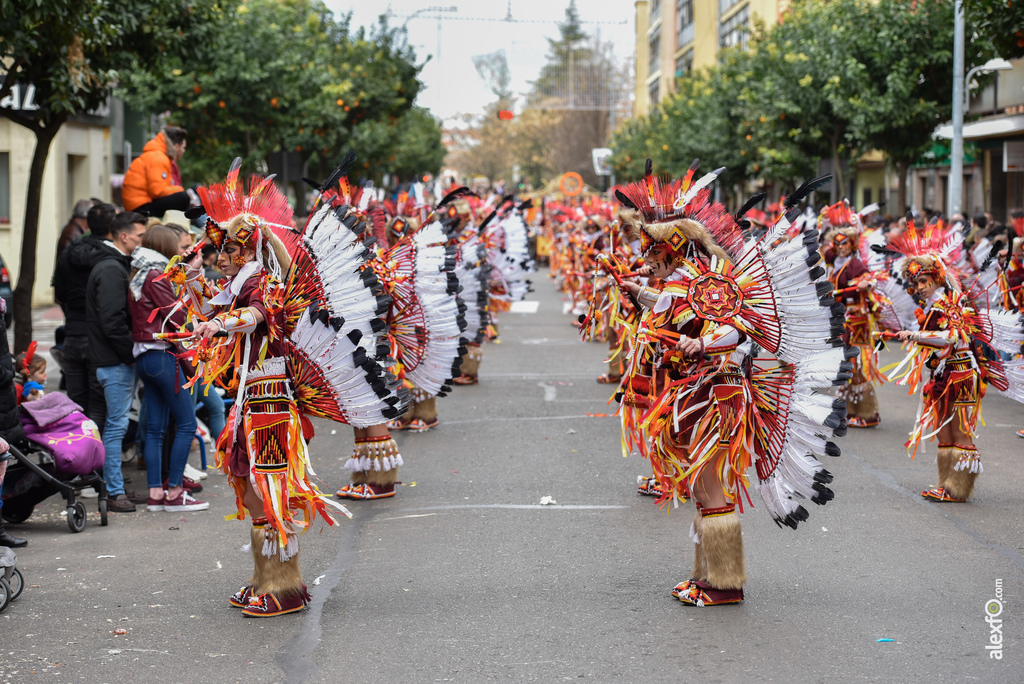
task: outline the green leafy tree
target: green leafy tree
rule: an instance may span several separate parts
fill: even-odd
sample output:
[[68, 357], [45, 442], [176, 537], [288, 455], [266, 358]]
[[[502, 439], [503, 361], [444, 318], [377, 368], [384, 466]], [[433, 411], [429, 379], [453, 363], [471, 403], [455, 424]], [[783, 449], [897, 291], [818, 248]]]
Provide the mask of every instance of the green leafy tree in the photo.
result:
[[835, 27], [862, 21], [858, 11], [859, 0], [835, 0], [828, 3], [796, 2], [780, 23], [770, 28], [760, 23], [752, 36], [743, 87], [738, 98], [743, 102], [744, 123], [740, 131], [753, 148], [747, 172], [772, 180], [794, 181], [815, 175], [819, 158], [831, 158], [834, 176], [833, 193], [839, 197], [845, 192], [844, 162], [862, 143], [851, 132], [848, 119], [833, 104], [846, 93], [836, 92], [845, 81], [839, 78], [834, 66], [846, 62], [841, 57], [849, 48], [845, 40], [835, 40]]
[[997, 55], [1006, 59], [1024, 58], [1024, 11], [1019, 0], [964, 0], [966, 20], [976, 27], [977, 34], [992, 42]]
[[693, 73], [691, 77], [678, 80], [676, 93], [663, 102], [664, 122], [656, 139], [656, 166], [677, 177], [683, 174], [694, 159], [701, 159], [703, 172], [725, 167], [718, 180], [727, 193], [731, 195], [731, 188], [745, 179], [752, 155], [752, 147], [739, 133], [743, 118], [742, 103], [739, 98], [749, 79], [749, 53], [740, 49], [732, 49], [723, 54], [719, 65], [710, 69]]
[[390, 172], [382, 153], [394, 146], [387, 123], [398, 136], [397, 121], [410, 110], [421, 85], [417, 77], [421, 68], [401, 31], [389, 26], [383, 17], [368, 31], [362, 27], [350, 31], [348, 15], [338, 21], [320, 0], [250, 0], [225, 6], [196, 60], [169, 60], [159, 68], [133, 70], [124, 84], [124, 97], [142, 112], [168, 112], [169, 120], [190, 130], [190, 148], [182, 164], [183, 175], [191, 181], [208, 182], [221, 177], [233, 158], [240, 155], [248, 168], [265, 167], [274, 152], [297, 154], [311, 176], [325, 176], [344, 152], [356, 146], [374, 155], [362, 157], [353, 175]]
[[73, 0], [0, 0], [0, 61], [6, 68], [0, 87], [0, 99], [6, 97], [17, 84], [35, 85], [38, 110], [30, 113], [0, 108], [0, 115], [32, 131], [36, 140], [29, 174], [18, 280], [14, 292], [15, 351], [25, 350], [32, 338], [31, 302], [36, 273], [37, 236], [43, 173], [52, 140], [69, 117], [93, 111], [106, 101], [121, 76], [120, 70], [129, 64], [152, 65], [168, 54], [186, 54], [212, 7], [204, 0], [111, 0], [104, 2]]
[[[830, 68], [843, 79], [842, 87], [829, 92], [830, 98], [837, 112], [850, 121], [851, 130], [870, 147], [885, 152], [900, 179], [896, 212], [906, 210], [906, 177], [908, 169], [931, 145], [934, 128], [951, 118], [953, 71], [953, 3], [942, 0], [881, 0], [876, 4], [855, 0], [861, 7], [862, 20], [854, 24], [836, 26], [831, 39], [845, 42], [851, 49], [837, 54]], [[994, 54], [991, 43], [978, 35], [973, 25], [968, 23], [967, 34], [976, 37], [966, 43], [965, 56], [967, 68], [982, 63]]]

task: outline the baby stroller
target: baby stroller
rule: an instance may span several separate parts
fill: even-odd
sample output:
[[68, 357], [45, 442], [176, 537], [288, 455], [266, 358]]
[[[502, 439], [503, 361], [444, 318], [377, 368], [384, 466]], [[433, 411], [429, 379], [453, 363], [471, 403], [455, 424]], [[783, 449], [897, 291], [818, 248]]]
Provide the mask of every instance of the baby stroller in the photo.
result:
[[0, 546], [0, 613], [4, 610], [10, 602], [16, 599], [21, 593], [24, 587], [24, 579], [21, 572], [17, 567], [17, 557], [13, 550], [4, 546]]
[[37, 505], [54, 494], [59, 494], [65, 499], [67, 507], [67, 523], [72, 532], [80, 532], [85, 528], [87, 515], [84, 503], [76, 500], [76, 491], [91, 486], [99, 493], [98, 502], [101, 526], [107, 526], [107, 494], [102, 474], [104, 451], [96, 425], [82, 413], [80, 407], [63, 394], [51, 393], [36, 401], [21, 404], [21, 418], [27, 440], [19, 445], [10, 444], [10, 452], [14, 459], [9, 464], [2, 491], [3, 506], [0, 510], [5, 521], [16, 524], [28, 519]]

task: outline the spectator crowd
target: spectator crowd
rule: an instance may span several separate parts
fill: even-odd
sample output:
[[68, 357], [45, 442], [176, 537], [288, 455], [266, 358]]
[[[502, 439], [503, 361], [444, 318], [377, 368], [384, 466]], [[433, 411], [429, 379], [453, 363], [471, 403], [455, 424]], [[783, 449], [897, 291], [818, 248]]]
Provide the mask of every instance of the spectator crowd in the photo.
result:
[[[190, 511], [207, 509], [209, 504], [196, 499], [203, 475], [187, 464], [190, 452], [204, 437], [213, 443], [224, 428], [224, 400], [216, 388], [199, 384], [188, 388], [193, 368], [179, 357], [184, 350], [174, 343], [157, 339], [156, 333], [178, 331], [185, 318], [170, 280], [161, 277], [170, 260], [191, 251], [200, 234], [183, 212], [199, 202], [193, 192], [183, 189], [177, 164], [185, 150], [186, 134], [181, 128], [167, 127], [148, 143], [126, 173], [122, 197], [124, 208], [92, 199], [78, 200], [58, 242], [53, 284], [55, 297], [64, 314], [64, 325], [57, 330], [53, 356], [60, 364], [60, 387], [96, 427], [103, 441], [103, 475], [110, 512], [134, 512], [140, 504], [152, 511]], [[47, 377], [46, 360], [30, 351], [11, 359], [5, 330], [0, 333], [0, 439], [16, 440], [17, 403], [42, 400]], [[145, 469], [147, 489], [135, 492], [126, 489], [121, 465], [136, 453], [139, 469]], [[203, 252], [205, 272], [214, 282], [221, 277], [216, 264], [216, 252], [211, 248]], [[7, 533], [0, 522], [0, 545], [19, 547], [28, 543]], [[3, 399], [14, 382], [15, 404], [9, 407]], [[0, 483], [3, 475], [4, 456], [0, 456]], [[197, 410], [206, 422], [200, 427]]]

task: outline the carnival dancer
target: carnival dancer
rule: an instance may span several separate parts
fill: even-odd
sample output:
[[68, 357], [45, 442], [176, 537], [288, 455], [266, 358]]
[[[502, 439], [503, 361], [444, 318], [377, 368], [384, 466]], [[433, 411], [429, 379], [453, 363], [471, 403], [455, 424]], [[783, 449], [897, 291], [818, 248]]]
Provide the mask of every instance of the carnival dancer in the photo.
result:
[[[496, 208], [478, 227], [475, 222], [469, 199], [460, 197], [447, 205], [447, 215], [453, 222], [453, 234], [457, 243], [461, 244], [460, 257], [478, 277], [481, 272], [476, 256], [477, 247], [470, 245], [480, 245], [484, 250], [484, 256], [486, 261], [486, 247], [483, 240], [482, 232], [488, 223], [493, 220], [497, 212]], [[491, 324], [490, 315], [490, 296], [486, 286], [482, 294], [486, 301], [486, 310], [482, 312], [483, 328], [481, 335], [471, 335], [463, 356], [459, 375], [452, 381], [458, 385], [474, 385], [478, 383], [479, 366], [483, 358], [482, 344], [486, 339]], [[486, 275], [490, 278], [490, 267], [488, 266]]]
[[436, 400], [451, 391], [453, 376], [457, 376], [467, 340], [461, 336], [466, 329], [466, 306], [459, 294], [459, 282], [456, 272], [456, 247], [450, 243], [451, 222], [443, 217], [444, 205], [459, 195], [450, 192], [421, 228], [415, 220], [396, 216], [389, 224], [389, 246], [379, 252], [372, 264], [392, 301], [388, 316], [393, 353], [399, 364], [398, 371], [410, 392], [412, 403], [409, 413], [391, 422], [391, 428], [415, 431], [429, 430], [439, 424]]
[[[735, 511], [747, 494], [746, 470], [756, 465], [762, 498], [775, 521], [795, 528], [808, 514], [797, 500], [804, 497], [822, 505], [834, 497], [827, 485], [833, 478], [816, 458], [840, 453], [830, 438], [845, 433], [845, 406], [815, 389], [848, 380], [850, 367], [842, 342], [842, 307], [828, 296], [832, 289], [817, 264], [818, 231], [809, 229], [797, 240], [782, 240], [802, 198], [829, 180], [827, 176], [805, 184], [788, 201], [789, 217], [778, 221], [755, 247], [742, 252], [744, 236], [724, 207], [711, 201], [709, 187], [719, 172], [694, 180], [696, 161], [682, 180], [663, 184], [653, 177], [650, 159], [645, 180], [616, 192], [621, 203], [635, 210], [631, 220], [654, 275], [666, 275], [662, 290], [617, 277], [623, 290], [644, 309], [637, 328], [622, 393], [624, 443], [649, 458], [665, 493], [663, 501], [682, 502], [691, 491], [698, 507], [690, 535], [695, 543], [693, 575], [673, 589], [671, 594], [686, 604], [705, 606], [741, 602], [746, 574], [739, 515]], [[778, 363], [757, 358], [758, 347], [776, 356]]]
[[989, 308], [989, 293], [977, 288], [966, 292], [960, 275], [953, 266], [961, 255], [963, 238], [959, 229], [947, 229], [940, 223], [919, 230], [908, 213], [906, 230], [884, 249], [900, 259], [895, 264], [907, 287], [922, 305], [917, 314], [918, 325], [894, 334], [898, 340], [911, 342], [909, 354], [889, 376], [899, 384], [907, 386], [911, 394], [923, 390], [917, 419], [906, 446], [912, 459], [924, 439], [938, 438], [938, 485], [920, 492], [923, 497], [936, 501], [964, 503], [973, 493], [977, 477], [984, 471], [975, 439], [982, 403], [989, 383], [1018, 401], [1024, 401], [1024, 369], [1020, 360], [1003, 363], [990, 349], [1019, 355], [1024, 338], [1024, 326], [1018, 313]]
[[215, 381], [236, 399], [217, 447], [217, 461], [236, 493], [236, 520], [252, 516], [251, 547], [255, 567], [252, 579], [229, 599], [249, 617], [275, 616], [301, 610], [310, 599], [299, 568], [299, 533], [310, 527], [317, 516], [334, 525], [328, 506], [348, 515], [348, 511], [319, 492], [308, 477], [313, 474], [307, 444], [314, 430], [303, 414], [319, 416], [360, 427], [380, 426], [405, 408], [384, 337], [386, 329], [375, 272], [364, 267], [369, 256], [360, 237], [360, 214], [340, 202], [327, 183], [303, 231], [291, 227], [292, 212], [285, 197], [269, 178], [255, 176], [246, 184], [238, 180], [241, 159], [236, 159], [225, 181], [198, 190], [208, 217], [205, 239], [219, 251], [219, 266], [227, 277], [224, 289], [216, 292], [203, 276], [200, 248], [167, 268], [172, 281], [179, 285], [194, 331], [177, 334], [176, 339], [189, 339], [190, 358], [198, 367], [193, 383]]
[[845, 343], [856, 348], [860, 352], [854, 360], [853, 376], [849, 383], [839, 388], [836, 395], [847, 401], [848, 423], [850, 427], [865, 428], [878, 426], [880, 419], [875, 385], [884, 379], [878, 368], [873, 331], [880, 329], [874, 319], [877, 309], [870, 292], [873, 284], [873, 276], [860, 253], [863, 228], [859, 214], [851, 210], [849, 203], [844, 200], [824, 209], [819, 217], [819, 231], [824, 234], [824, 259], [827, 266], [828, 277], [834, 288], [833, 297], [846, 306], [846, 322]]

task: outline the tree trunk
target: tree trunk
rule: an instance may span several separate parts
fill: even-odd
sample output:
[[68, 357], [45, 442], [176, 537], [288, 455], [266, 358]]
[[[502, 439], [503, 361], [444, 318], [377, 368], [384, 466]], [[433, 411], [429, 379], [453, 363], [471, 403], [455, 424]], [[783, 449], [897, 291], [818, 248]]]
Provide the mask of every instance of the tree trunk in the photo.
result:
[[896, 161], [898, 177], [898, 201], [897, 206], [898, 212], [897, 216], [904, 216], [908, 208], [907, 203], [907, 176], [909, 169], [909, 161]]
[[44, 127], [32, 127], [36, 137], [36, 144], [31, 164], [27, 193], [18, 278], [14, 293], [14, 354], [27, 350], [33, 336], [32, 323], [32, 296], [36, 275], [36, 257], [43, 174], [51, 143], [63, 123], [62, 119]]

